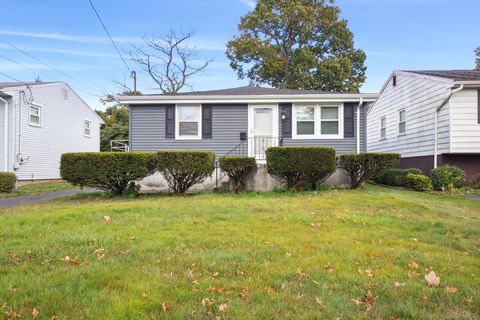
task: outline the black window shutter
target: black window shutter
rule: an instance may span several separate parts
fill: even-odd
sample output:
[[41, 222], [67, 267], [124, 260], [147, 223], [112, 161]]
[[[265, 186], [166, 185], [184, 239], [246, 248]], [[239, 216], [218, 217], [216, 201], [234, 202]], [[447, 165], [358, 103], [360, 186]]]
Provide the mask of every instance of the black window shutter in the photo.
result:
[[202, 104], [202, 138], [205, 139], [211, 139], [212, 137], [212, 114], [213, 106], [204, 104], [203, 106]]
[[354, 110], [357, 104], [355, 103], [344, 103], [344, 137], [353, 137], [355, 136], [354, 127]]
[[175, 138], [175, 105], [167, 105], [166, 108], [166, 129], [165, 136], [167, 139], [170, 138]]
[[[282, 128], [282, 138], [292, 138], [292, 104], [290, 103], [281, 103], [283, 104], [279, 104], [280, 108], [280, 113]], [[285, 119], [282, 119], [283, 116], [285, 116]]]

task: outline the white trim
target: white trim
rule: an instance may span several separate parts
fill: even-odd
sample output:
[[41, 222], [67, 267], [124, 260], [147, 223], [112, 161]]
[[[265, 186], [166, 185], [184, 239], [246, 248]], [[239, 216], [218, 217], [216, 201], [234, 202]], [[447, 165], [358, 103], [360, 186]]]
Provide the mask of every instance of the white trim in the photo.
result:
[[[84, 124], [83, 128], [84, 132], [84, 137], [91, 138], [92, 136], [92, 120], [88, 119], [84, 119]], [[89, 128], [88, 128], [90, 132], [89, 134], [86, 133], [86, 129], [87, 129], [85, 125], [88, 121], [89, 125]]]
[[[200, 104], [176, 104], [175, 109], [175, 139], [178, 140], [201, 140], [202, 138], [202, 105]], [[196, 107], [199, 109], [198, 126], [198, 131], [196, 136], [181, 136], [179, 132], [179, 121], [180, 123], [179, 114], [179, 107]]]
[[[32, 102], [27, 104], [28, 106], [28, 122], [30, 126], [37, 127], [42, 127], [43, 125], [43, 105], [36, 103]], [[31, 122], [31, 118], [32, 114], [33, 116], [38, 116], [39, 119], [39, 123], [33, 123]], [[33, 107], [38, 109], [38, 115], [33, 114], [31, 112], [31, 108]]]
[[[272, 138], [278, 138], [279, 130], [279, 108], [278, 104], [248, 104], [248, 138], [255, 138], [254, 131], [254, 109], [259, 108], [272, 108]], [[251, 158], [255, 156], [253, 148], [254, 139], [248, 139], [248, 154]]]
[[9, 172], [8, 161], [8, 140], [9, 142], [8, 135], [8, 126], [9, 122], [8, 115], [8, 109], [9, 105], [7, 101], [0, 97], [0, 101], [4, 103], [5, 110], [4, 111], [5, 122], [4, 129], [4, 170], [5, 172]]
[[[322, 102], [314, 104], [292, 104], [292, 139], [302, 140], [300, 139], [310, 140], [317, 139], [321, 140], [332, 139], [344, 139], [344, 103], [336, 104]], [[305, 106], [312, 106], [315, 108], [314, 115], [314, 135], [297, 135], [297, 118], [296, 107], [303, 107]], [[321, 107], [334, 107], [338, 108], [338, 134], [322, 134], [321, 131], [322, 118], [321, 117]], [[328, 119], [323, 121], [329, 121]]]

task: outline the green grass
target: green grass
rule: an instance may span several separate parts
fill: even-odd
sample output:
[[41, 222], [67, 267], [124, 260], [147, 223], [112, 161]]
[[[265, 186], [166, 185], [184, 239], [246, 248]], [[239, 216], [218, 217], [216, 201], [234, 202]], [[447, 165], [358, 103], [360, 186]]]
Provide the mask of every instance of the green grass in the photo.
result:
[[[211, 319], [217, 316], [224, 319], [385, 319], [478, 319], [480, 311], [480, 203], [455, 197], [425, 194], [371, 186], [363, 190], [323, 191], [318, 193], [206, 194], [185, 197], [165, 196], [145, 196], [138, 199], [106, 199], [96, 195], [82, 196], [36, 205], [0, 211], [0, 305], [2, 313], [12, 310], [25, 318], [30, 318], [34, 307], [41, 313], [36, 319], [49, 319], [55, 315], [60, 319]], [[423, 277], [432, 269], [442, 278], [439, 288], [428, 287]], [[369, 289], [374, 298], [371, 310], [352, 301], [361, 298]], [[81, 265], [67, 264], [62, 260], [67, 255]], [[457, 288], [457, 293], [448, 293], [445, 286]], [[369, 268], [374, 272], [372, 278], [363, 271]], [[109, 224], [103, 221], [104, 215], [112, 216]], [[221, 312], [219, 306], [226, 303], [229, 307]], [[395, 281], [406, 285], [395, 289]], [[408, 267], [413, 260], [419, 269]], [[162, 303], [169, 309], [164, 313]]]
[[59, 181], [54, 182], [49, 182], [34, 184], [25, 185], [20, 187], [15, 190], [15, 192], [10, 194], [6, 193], [0, 193], [0, 198], [16, 197], [21, 196], [37, 195], [39, 194], [53, 192], [71, 190], [79, 188], [67, 182]]

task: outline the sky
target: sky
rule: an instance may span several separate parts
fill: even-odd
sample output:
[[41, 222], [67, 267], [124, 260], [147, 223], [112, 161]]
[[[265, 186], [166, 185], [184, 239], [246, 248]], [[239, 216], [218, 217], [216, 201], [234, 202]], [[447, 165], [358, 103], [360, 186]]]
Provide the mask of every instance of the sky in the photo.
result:
[[[2, 17], [0, 21], [0, 71], [22, 81], [33, 81], [38, 77], [43, 81], [64, 81], [70, 84], [92, 108], [103, 109], [98, 98], [106, 93], [116, 93], [121, 89], [114, 81], [132, 85], [128, 70], [116, 52], [87, 0], [16, 0], [2, 2]], [[347, 20], [349, 28], [354, 34], [355, 46], [366, 51], [367, 80], [360, 91], [364, 92], [378, 92], [392, 70], [425, 69], [473, 69], [475, 59], [473, 50], [480, 45], [480, 1], [476, 0], [354, 0], [337, 0], [336, 4], [342, 9], [341, 18]], [[248, 85], [248, 80], [238, 80], [225, 55], [225, 43], [239, 33], [237, 27], [241, 17], [253, 9], [256, 0], [92, 0], [118, 47], [126, 59], [131, 44], [141, 44], [143, 37], [154, 38], [167, 33], [171, 30], [195, 33], [190, 44], [200, 50], [200, 58], [214, 60], [203, 74], [192, 79], [191, 84], [195, 90], [207, 90]], [[145, 93], [159, 92], [147, 75], [131, 61], [127, 60], [128, 67], [138, 71], [138, 89]], [[48, 65], [43, 64], [12, 47], [11, 44]], [[0, 74], [0, 82], [12, 80]]]

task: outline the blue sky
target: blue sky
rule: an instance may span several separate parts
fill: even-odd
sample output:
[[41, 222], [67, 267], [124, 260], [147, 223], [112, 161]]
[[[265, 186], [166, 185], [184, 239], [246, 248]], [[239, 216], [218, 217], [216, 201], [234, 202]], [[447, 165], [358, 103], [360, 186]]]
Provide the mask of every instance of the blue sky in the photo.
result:
[[[35, 1], [29, 0], [17, 0], [2, 2], [2, 18], [0, 22], [0, 71], [23, 81], [32, 81], [38, 76], [44, 81], [66, 80], [93, 108], [101, 108], [98, 102], [98, 96], [106, 92], [114, 92], [119, 89], [112, 81], [130, 81], [128, 72], [111, 45], [87, 0], [66, 1], [54, 0]], [[379, 90], [391, 71], [397, 69], [471, 69], [474, 65], [474, 48], [480, 45], [480, 0], [460, 0], [453, 2], [449, 0], [336, 0], [342, 11], [342, 18], [346, 19], [355, 36], [356, 46], [367, 52], [367, 80], [362, 88], [362, 92], [374, 92]], [[225, 57], [225, 43], [235, 35], [240, 17], [252, 9], [255, 0], [94, 0], [96, 7], [121, 50], [127, 50], [130, 43], [139, 43], [144, 35], [148, 37], [164, 34], [170, 30], [194, 31], [195, 35], [192, 42], [204, 57], [214, 59], [205, 73], [192, 81], [195, 90], [213, 89], [246, 85], [247, 81], [237, 80], [236, 74], [231, 70]], [[68, 75], [60, 74], [15, 50], [1, 40], [7, 41]], [[155, 92], [153, 84], [145, 74], [139, 73], [139, 89], [145, 92]], [[0, 82], [11, 80], [0, 75]], [[133, 63], [129, 62], [131, 68], [135, 68]]]

